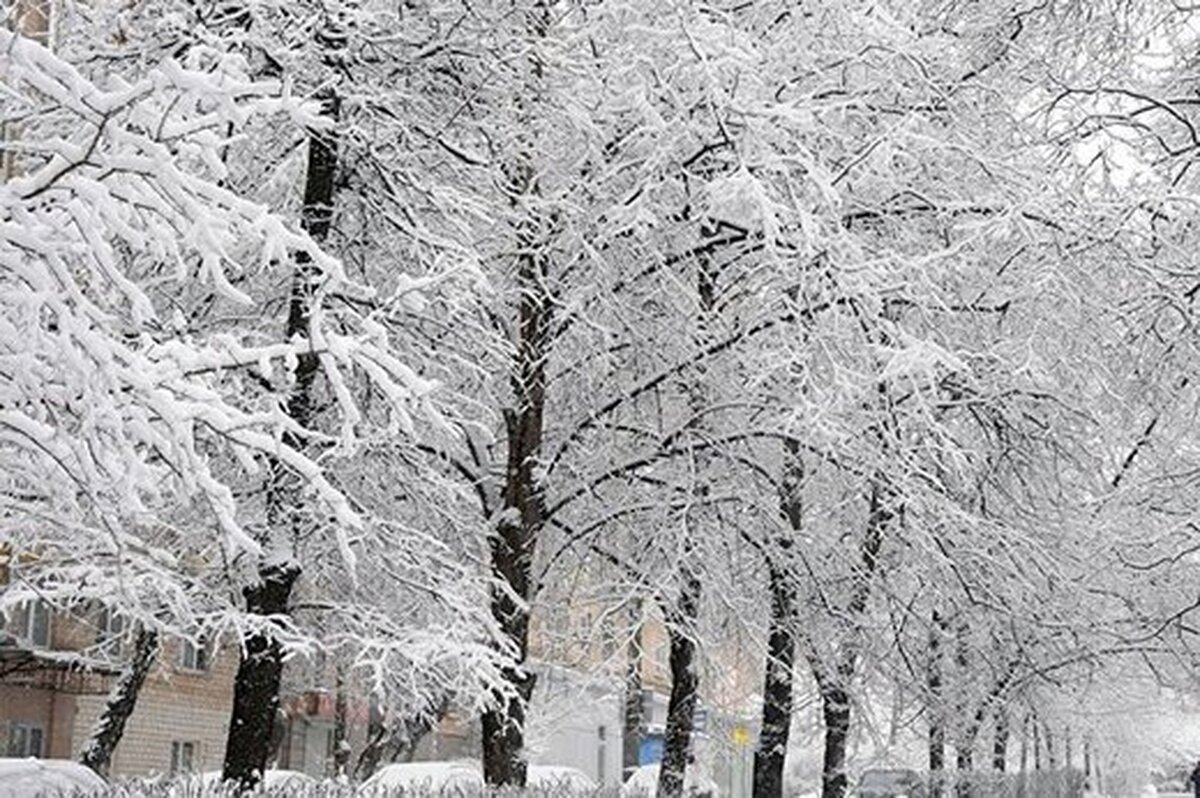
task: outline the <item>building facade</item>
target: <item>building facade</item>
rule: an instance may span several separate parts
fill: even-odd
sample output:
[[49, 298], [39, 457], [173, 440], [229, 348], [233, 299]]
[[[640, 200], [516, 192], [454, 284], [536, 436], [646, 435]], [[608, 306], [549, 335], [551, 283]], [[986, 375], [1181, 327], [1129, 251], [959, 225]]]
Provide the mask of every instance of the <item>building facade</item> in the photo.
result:
[[[75, 615], [53, 612], [36, 601], [4, 619], [0, 653], [0, 752], [11, 757], [76, 758], [89, 740], [119, 673], [123, 631], [103, 612]], [[110, 765], [114, 776], [145, 776], [221, 768], [238, 658], [235, 650], [179, 639], [164, 641]]]

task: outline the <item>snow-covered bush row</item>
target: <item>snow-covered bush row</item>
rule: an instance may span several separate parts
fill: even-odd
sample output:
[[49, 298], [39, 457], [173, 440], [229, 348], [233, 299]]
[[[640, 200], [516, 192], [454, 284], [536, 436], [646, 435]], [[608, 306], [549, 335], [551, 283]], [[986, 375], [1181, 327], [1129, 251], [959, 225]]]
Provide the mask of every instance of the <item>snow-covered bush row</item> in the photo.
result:
[[[260, 788], [251, 794], [258, 796], [275, 796], [290, 798], [619, 798], [621, 792], [615, 787], [604, 787], [592, 790], [569, 787], [504, 788], [483, 790], [453, 788], [445, 790], [401, 788], [368, 788], [327, 781], [311, 784]], [[115, 784], [93, 798], [234, 798], [241, 795], [233, 785], [201, 785], [186, 781], [166, 781], [158, 783], [145, 783], [131, 782]]]

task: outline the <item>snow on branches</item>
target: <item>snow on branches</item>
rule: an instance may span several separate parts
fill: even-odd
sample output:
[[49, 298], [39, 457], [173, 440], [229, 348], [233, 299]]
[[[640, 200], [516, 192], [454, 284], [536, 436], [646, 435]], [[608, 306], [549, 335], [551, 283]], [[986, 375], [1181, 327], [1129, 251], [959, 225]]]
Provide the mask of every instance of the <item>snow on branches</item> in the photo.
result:
[[[314, 107], [278, 83], [251, 80], [238, 56], [193, 50], [187, 67], [169, 59], [131, 83], [115, 78], [100, 87], [40, 44], [0, 30], [5, 182], [0, 188], [0, 499], [3, 503], [4, 538], [44, 548], [48, 537], [65, 536], [79, 549], [109, 555], [140, 550], [139, 530], [168, 522], [182, 506], [201, 507], [225, 554], [260, 553], [235, 496], [235, 485], [270, 461], [300, 476], [335, 532], [342, 557], [353, 566], [352, 537], [364, 519], [324, 472], [312, 451], [352, 449], [364, 421], [348, 376], [362, 374], [386, 401], [388, 429], [412, 428], [408, 414], [435, 387], [388, 353], [383, 328], [360, 314], [325, 312], [329, 297], [368, 299], [369, 291], [348, 281], [340, 264], [293, 224], [224, 187], [224, 151], [250, 120], [268, 118], [311, 129], [324, 123]], [[280, 342], [252, 322], [272, 286], [272, 268], [288, 269], [295, 253], [306, 253], [316, 276], [308, 337]], [[282, 375], [307, 351], [317, 352], [337, 419], [337, 433], [301, 428], [281, 410]], [[246, 322], [194, 324], [185, 314], [182, 291], [199, 292], [205, 302], [240, 307]], [[305, 453], [285, 441], [285, 432], [305, 443]]]

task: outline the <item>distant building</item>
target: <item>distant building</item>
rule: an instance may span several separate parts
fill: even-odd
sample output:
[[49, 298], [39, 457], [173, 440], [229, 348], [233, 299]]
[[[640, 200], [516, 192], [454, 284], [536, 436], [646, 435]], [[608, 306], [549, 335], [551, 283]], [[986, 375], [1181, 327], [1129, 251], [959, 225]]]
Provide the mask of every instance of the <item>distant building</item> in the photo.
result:
[[[3, 619], [0, 635], [0, 750], [5, 756], [76, 758], [90, 737], [118, 674], [123, 630], [121, 622], [99, 607], [87, 615], [54, 613], [42, 602], [33, 602]], [[222, 763], [238, 658], [235, 650], [173, 638], [163, 644], [111, 763], [114, 776], [136, 776], [219, 769]]]

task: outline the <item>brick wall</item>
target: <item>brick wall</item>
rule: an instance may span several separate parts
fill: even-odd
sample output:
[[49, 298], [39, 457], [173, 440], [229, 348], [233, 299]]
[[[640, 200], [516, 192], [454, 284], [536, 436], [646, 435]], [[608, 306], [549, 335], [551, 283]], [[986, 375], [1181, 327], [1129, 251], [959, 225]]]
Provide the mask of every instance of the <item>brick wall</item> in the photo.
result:
[[[192, 742], [195, 747], [194, 771], [219, 770], [222, 764], [238, 658], [237, 650], [225, 645], [212, 658], [209, 669], [204, 672], [189, 671], [180, 666], [181, 641], [171, 640], [164, 645], [155, 668], [147, 679], [113, 760], [112, 773], [117, 776], [138, 776], [169, 772], [172, 742]], [[79, 696], [73, 736], [75, 750], [79, 749], [90, 734], [103, 708], [106, 696]]]
[[[172, 746], [174, 740], [194, 744], [193, 768], [198, 771], [219, 769], [222, 763], [238, 657], [236, 648], [226, 645], [211, 654], [207, 670], [201, 672], [185, 669], [181, 663], [182, 640], [167, 640], [146, 682], [113, 759], [112, 772], [119, 777], [169, 772]], [[115, 673], [70, 671], [48, 666], [14, 673], [0, 683], [0, 749], [7, 745], [7, 721], [33, 722], [44, 729], [46, 756], [74, 759], [90, 737], [116, 678]], [[55, 614], [51, 627], [51, 649], [81, 651], [95, 644], [96, 632], [94, 618]]]

